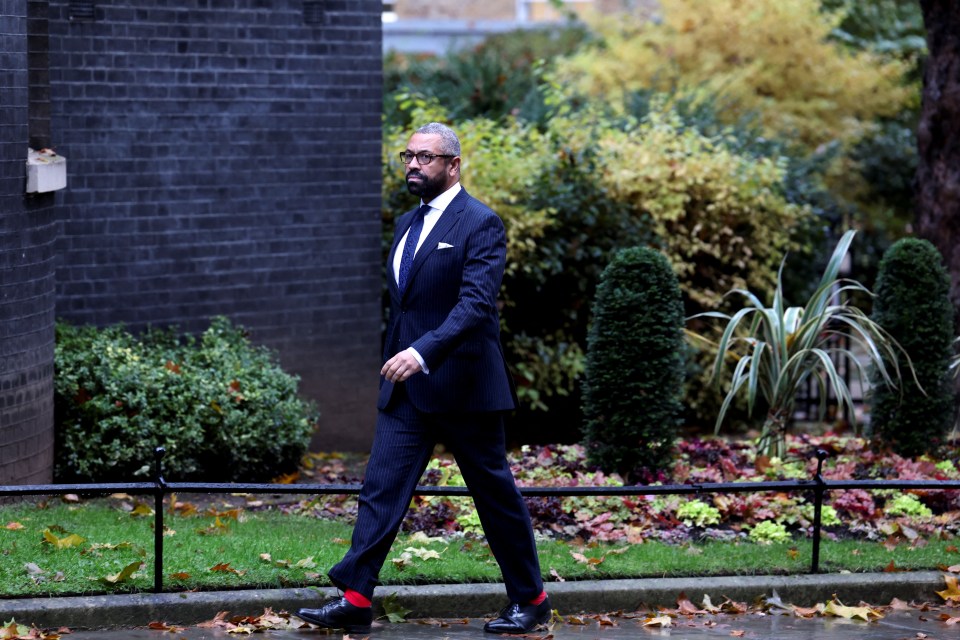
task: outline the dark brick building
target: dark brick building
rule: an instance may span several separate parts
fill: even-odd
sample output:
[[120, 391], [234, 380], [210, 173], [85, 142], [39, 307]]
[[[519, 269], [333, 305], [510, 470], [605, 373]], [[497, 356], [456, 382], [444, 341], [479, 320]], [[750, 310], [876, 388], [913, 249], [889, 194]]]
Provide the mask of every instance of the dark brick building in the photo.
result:
[[[381, 0], [202, 0], [122, 2], [59, 0], [0, 0], [0, 214], [0, 339], [0, 484], [13, 478], [38, 482], [49, 474], [52, 439], [52, 365], [54, 317], [99, 325], [123, 322], [132, 328], [174, 324], [187, 331], [201, 331], [212, 315], [224, 315], [251, 330], [253, 341], [276, 348], [286, 369], [302, 376], [301, 393], [318, 401], [322, 413], [320, 439], [325, 448], [363, 448], [371, 439], [379, 358], [380, 220]], [[67, 188], [51, 194], [24, 195], [24, 162], [27, 145], [52, 147], [68, 159]]]

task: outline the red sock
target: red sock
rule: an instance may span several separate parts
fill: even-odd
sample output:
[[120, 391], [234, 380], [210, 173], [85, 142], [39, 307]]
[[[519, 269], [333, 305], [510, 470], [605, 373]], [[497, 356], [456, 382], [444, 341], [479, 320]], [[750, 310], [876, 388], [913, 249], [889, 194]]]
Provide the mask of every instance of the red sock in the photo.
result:
[[368, 608], [371, 607], [371, 600], [367, 598], [358, 592], [347, 589], [344, 594], [345, 599], [352, 605], [356, 607]]
[[541, 594], [531, 601], [530, 600], [530, 604], [535, 605], [539, 605], [547, 598], [547, 594], [545, 590], [540, 593]]

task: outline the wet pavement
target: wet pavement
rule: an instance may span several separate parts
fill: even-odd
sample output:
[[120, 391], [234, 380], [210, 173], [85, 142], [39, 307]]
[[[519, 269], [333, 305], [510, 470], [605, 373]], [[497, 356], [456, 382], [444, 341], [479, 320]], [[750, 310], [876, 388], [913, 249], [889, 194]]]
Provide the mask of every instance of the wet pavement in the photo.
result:
[[[667, 638], [674, 640], [699, 640], [736, 637], [741, 638], [787, 640], [937, 640], [960, 637], [960, 624], [949, 625], [940, 619], [941, 615], [960, 617], [960, 608], [942, 609], [923, 612], [916, 610], [888, 612], [883, 619], [868, 622], [826, 617], [804, 618], [783, 614], [704, 615], [673, 618], [669, 628], [643, 626], [645, 616], [635, 618], [609, 617], [613, 624], [602, 624], [588, 618], [585, 624], [556, 623], [523, 637], [529, 640], [537, 638], [555, 640], [625, 640]], [[372, 633], [351, 637], [355, 640], [368, 635], [373, 640], [461, 640], [503, 637], [483, 633], [484, 618], [464, 620], [417, 620], [400, 623], [375, 624]], [[164, 630], [138, 629], [75, 632], [65, 638], [71, 640], [138, 640], [172, 638], [179, 640], [217, 640], [236, 639], [240, 634], [222, 629], [190, 627], [176, 627]], [[307, 627], [296, 629], [258, 631], [257, 636], [269, 640], [309, 640], [321, 638], [344, 638], [342, 633]]]

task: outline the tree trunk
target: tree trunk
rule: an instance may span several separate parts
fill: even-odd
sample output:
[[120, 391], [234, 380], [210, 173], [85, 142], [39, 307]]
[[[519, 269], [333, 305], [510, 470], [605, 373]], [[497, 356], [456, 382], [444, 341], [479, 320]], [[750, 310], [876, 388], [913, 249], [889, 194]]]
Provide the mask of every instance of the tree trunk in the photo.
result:
[[956, 311], [955, 322], [960, 322], [960, 0], [920, 0], [926, 29], [929, 56], [924, 73], [922, 107], [918, 129], [918, 143], [919, 161], [916, 177], [917, 208], [916, 213], [918, 235], [929, 240], [940, 250], [951, 279], [951, 300]]

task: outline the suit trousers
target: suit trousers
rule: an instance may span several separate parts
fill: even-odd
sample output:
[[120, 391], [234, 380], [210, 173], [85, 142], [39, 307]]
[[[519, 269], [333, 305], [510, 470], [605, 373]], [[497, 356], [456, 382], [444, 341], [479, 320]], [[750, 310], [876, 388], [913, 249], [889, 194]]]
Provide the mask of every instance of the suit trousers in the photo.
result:
[[510, 602], [526, 603], [536, 598], [544, 588], [529, 514], [506, 459], [503, 419], [501, 413], [445, 414], [420, 413], [408, 399], [403, 384], [398, 384], [388, 406], [379, 412], [374, 441], [359, 498], [359, 509], [349, 552], [328, 573], [332, 582], [341, 590], [352, 589], [372, 599], [379, 573], [410, 504], [415, 489], [430, 459], [436, 443], [441, 441], [453, 453], [472, 496], [487, 540], [501, 570]]

